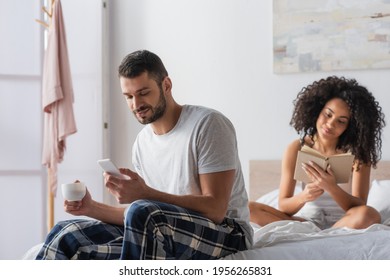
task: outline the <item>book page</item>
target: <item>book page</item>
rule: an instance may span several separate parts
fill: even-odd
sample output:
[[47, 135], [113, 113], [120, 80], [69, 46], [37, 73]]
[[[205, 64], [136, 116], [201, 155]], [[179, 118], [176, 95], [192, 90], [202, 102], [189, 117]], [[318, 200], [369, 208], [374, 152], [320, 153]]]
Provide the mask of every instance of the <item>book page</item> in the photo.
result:
[[302, 163], [309, 163], [309, 161], [312, 161], [318, 165], [324, 170], [327, 168], [328, 164], [330, 165], [332, 170], [335, 175], [336, 183], [348, 183], [351, 175], [354, 157], [351, 153], [347, 153], [334, 155], [327, 158], [321, 154], [317, 151], [307, 146], [303, 146], [301, 151], [298, 151], [297, 159], [296, 164], [294, 175], [294, 179], [307, 183], [311, 182], [311, 180], [303, 169], [302, 167]]
[[348, 183], [350, 179], [353, 165], [354, 157], [352, 154], [344, 154], [342, 155], [337, 155], [330, 157], [328, 161], [331, 168], [336, 178], [336, 182], [339, 183]]
[[311, 154], [320, 158], [326, 159], [326, 157], [318, 151], [306, 145], [303, 145], [301, 149], [301, 151], [306, 153]]

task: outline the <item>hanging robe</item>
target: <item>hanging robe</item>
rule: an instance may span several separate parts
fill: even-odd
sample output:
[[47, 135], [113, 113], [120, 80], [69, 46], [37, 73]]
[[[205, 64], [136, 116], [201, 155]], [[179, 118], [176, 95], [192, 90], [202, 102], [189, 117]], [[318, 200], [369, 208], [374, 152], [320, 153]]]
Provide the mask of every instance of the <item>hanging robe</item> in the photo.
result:
[[63, 161], [66, 144], [66, 137], [77, 132], [73, 109], [74, 95], [66, 40], [66, 36], [62, 13], [62, 9], [60, 0], [56, 0], [54, 4], [52, 16], [48, 34], [47, 47], [45, 52], [43, 68], [42, 95], [42, 103], [44, 115], [44, 130], [43, 141], [42, 164], [48, 167], [48, 180], [51, 193], [55, 196], [57, 189], [57, 165]]

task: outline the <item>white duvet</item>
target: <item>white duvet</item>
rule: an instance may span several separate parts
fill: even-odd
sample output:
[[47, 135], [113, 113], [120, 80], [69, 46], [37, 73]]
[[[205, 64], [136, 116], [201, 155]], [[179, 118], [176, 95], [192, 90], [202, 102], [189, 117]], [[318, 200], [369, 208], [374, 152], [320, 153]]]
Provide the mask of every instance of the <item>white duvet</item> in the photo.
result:
[[[365, 259], [382, 260], [390, 260], [390, 226], [382, 224], [375, 224], [366, 229], [358, 230], [343, 228], [321, 230], [310, 222], [284, 221], [278, 221], [262, 227], [252, 224], [254, 231], [254, 245], [251, 249], [227, 256], [222, 259], [231, 260], [243, 260], [248, 259], [257, 260], [285, 260], [289, 259], [294, 260], [307, 260], [311, 259], [324, 260], [334, 260], [338, 259], [351, 260], [361, 260]], [[42, 244], [40, 244], [30, 249], [22, 259], [34, 259]]]
[[[373, 225], [365, 229], [358, 230], [346, 228], [331, 228], [322, 230], [310, 222], [286, 221], [280, 221], [269, 224], [263, 227], [253, 224], [254, 234], [254, 244], [251, 249], [228, 256], [223, 259], [232, 260], [238, 259], [301, 260], [307, 260], [311, 259], [322, 260], [327, 260], [331, 259], [336, 260], [362, 260], [366, 259], [381, 260], [390, 260], [390, 200], [385, 198], [390, 197], [390, 180], [373, 180], [369, 194], [367, 204], [378, 210], [382, 218], [382, 223]], [[257, 201], [271, 206], [277, 209], [278, 201], [278, 187], [261, 197]], [[300, 186], [296, 186], [295, 193], [301, 191]]]
[[390, 226], [382, 224], [375, 224], [366, 229], [357, 230], [346, 228], [328, 229], [322, 230], [310, 222], [286, 221], [278, 221], [262, 227], [253, 224], [254, 232], [254, 246], [249, 250], [237, 253], [223, 258], [232, 260], [237, 259], [333, 259], [390, 259]]
[[346, 228], [331, 228], [322, 230], [310, 222], [284, 221], [278, 221], [262, 227], [253, 224], [254, 230], [254, 239], [255, 247], [261, 247], [270, 246], [282, 242], [288, 241], [307, 240], [332, 237], [353, 235], [384, 230], [389, 231], [390, 227], [382, 224], [375, 224], [366, 229], [357, 230]]

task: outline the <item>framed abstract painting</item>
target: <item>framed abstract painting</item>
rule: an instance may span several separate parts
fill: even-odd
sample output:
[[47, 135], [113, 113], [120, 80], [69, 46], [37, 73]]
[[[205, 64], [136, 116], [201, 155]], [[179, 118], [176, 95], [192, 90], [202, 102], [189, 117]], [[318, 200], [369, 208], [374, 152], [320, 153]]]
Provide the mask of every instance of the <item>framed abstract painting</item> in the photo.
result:
[[325, 71], [390, 68], [390, 0], [277, 0], [273, 0], [273, 41], [274, 73], [291, 73]]

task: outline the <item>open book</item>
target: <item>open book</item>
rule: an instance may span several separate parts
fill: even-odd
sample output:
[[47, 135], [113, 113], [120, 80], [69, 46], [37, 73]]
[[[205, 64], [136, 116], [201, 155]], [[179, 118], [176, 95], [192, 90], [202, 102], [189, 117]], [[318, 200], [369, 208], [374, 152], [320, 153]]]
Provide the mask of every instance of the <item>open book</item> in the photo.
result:
[[347, 153], [339, 154], [327, 157], [323, 155], [319, 152], [313, 149], [306, 145], [304, 145], [298, 153], [297, 158], [294, 175], [294, 179], [308, 183], [311, 181], [302, 167], [302, 163], [309, 163], [310, 160], [320, 166], [325, 171], [329, 164], [334, 174], [336, 179], [336, 183], [348, 183], [351, 175], [353, 165], [354, 157], [351, 153]]

